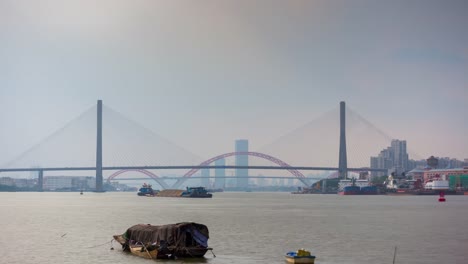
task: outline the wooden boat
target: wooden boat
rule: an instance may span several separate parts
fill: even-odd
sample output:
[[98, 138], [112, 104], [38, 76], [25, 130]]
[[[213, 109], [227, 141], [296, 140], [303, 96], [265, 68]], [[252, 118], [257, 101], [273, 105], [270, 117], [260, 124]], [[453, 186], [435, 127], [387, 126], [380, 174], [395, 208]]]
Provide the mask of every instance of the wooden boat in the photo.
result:
[[191, 222], [185, 222], [181, 223], [157, 226], [146, 224], [141, 224], [130, 227], [123, 235], [113, 235], [114, 239], [121, 244], [124, 251], [128, 251], [134, 255], [145, 258], [154, 259], [183, 258], [203, 257], [207, 251], [213, 249], [208, 247], [207, 241], [209, 237], [208, 228], [204, 225]]
[[300, 249], [295, 252], [288, 252], [285, 257], [287, 262], [290, 263], [298, 263], [313, 264], [315, 260], [315, 256], [312, 256], [309, 251], [302, 249]]
[[156, 247], [151, 248], [153, 249], [148, 249], [146, 246], [142, 245], [133, 245], [129, 247], [131, 253], [137, 256], [150, 259], [156, 259], [158, 255], [158, 251]]

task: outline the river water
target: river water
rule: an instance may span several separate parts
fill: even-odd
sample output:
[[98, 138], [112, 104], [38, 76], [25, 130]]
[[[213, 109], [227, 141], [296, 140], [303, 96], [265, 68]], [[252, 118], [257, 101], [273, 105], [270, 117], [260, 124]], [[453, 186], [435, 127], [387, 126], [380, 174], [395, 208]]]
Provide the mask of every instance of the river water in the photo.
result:
[[371, 264], [392, 263], [396, 245], [396, 263], [468, 263], [468, 196], [447, 196], [447, 202], [439, 203], [436, 196], [349, 196], [305, 194], [301, 195], [285, 193], [226, 192], [215, 193], [213, 199], [198, 199], [138, 197], [135, 193], [57, 193], [0, 193], [0, 263], [40, 264], [45, 263], [150, 263], [154, 261], [136, 257], [121, 251], [120, 245], [114, 242], [114, 250], [110, 250], [112, 235], [123, 233], [129, 227], [137, 223], [166, 224], [187, 221], [199, 222], [208, 226], [210, 233], [209, 246], [213, 247], [215, 256], [209, 251], [203, 259], [193, 260], [157, 261], [175, 263], [208, 263], [212, 264], [235, 263], [285, 263], [284, 253], [304, 247], [317, 256], [316, 263], [320, 264], [367, 263]]

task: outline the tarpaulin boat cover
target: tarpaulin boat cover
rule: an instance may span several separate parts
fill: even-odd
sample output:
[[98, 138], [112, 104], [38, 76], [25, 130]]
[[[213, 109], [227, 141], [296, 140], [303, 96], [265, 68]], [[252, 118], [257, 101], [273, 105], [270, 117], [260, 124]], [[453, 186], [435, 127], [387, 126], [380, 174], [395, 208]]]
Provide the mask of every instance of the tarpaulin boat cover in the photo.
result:
[[169, 246], [195, 246], [199, 245], [207, 248], [207, 241], [209, 237], [209, 233], [208, 229], [205, 225], [192, 222], [183, 222], [180, 223], [156, 226], [147, 224], [139, 224], [128, 228], [124, 236], [126, 239], [148, 244], [158, 244], [164, 241]]

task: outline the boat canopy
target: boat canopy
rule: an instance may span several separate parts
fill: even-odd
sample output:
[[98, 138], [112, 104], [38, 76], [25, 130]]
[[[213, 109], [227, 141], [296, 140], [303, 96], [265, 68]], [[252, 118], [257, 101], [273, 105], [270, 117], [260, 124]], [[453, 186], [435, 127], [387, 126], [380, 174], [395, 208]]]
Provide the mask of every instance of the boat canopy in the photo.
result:
[[202, 224], [191, 222], [183, 222], [180, 223], [156, 226], [148, 224], [139, 224], [128, 228], [124, 236], [127, 240], [131, 240], [147, 244], [155, 244], [167, 243], [168, 246], [182, 247], [197, 246], [208, 247], [207, 243], [209, 236], [209, 232], [207, 226]]

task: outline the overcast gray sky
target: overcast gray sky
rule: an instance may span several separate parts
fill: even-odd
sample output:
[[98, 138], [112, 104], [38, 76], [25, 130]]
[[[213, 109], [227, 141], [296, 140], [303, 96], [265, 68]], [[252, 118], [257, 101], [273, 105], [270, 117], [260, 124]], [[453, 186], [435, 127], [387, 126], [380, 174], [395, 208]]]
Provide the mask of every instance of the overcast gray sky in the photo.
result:
[[0, 0], [0, 164], [8, 162], [64, 125], [101, 99], [110, 107], [194, 153], [206, 158], [233, 150], [234, 139], [245, 138], [250, 139], [251, 149], [260, 148], [281, 136], [334, 108], [343, 100], [354, 110], [392, 137], [407, 140], [409, 147], [423, 157], [431, 155], [468, 159], [468, 1], [356, 1], [124, 1]]

